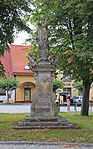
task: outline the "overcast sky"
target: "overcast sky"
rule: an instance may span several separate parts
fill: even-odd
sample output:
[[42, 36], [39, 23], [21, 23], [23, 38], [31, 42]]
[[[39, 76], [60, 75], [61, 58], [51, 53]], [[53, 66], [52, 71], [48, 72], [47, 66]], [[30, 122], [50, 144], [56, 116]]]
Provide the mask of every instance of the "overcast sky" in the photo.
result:
[[23, 31], [18, 34], [14, 36], [16, 36], [13, 44], [18, 45], [25, 45], [25, 41], [28, 37], [30, 35], [26, 32]]

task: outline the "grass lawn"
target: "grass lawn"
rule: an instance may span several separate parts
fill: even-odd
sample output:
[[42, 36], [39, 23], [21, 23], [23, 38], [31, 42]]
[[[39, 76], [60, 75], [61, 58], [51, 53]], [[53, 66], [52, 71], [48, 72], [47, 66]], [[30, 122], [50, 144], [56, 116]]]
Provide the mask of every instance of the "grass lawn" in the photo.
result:
[[0, 141], [49, 141], [59, 141], [76, 142], [89, 143], [93, 143], [93, 113], [91, 113], [89, 117], [84, 117], [80, 116], [80, 114], [76, 112], [67, 112], [63, 113], [58, 113], [73, 122], [78, 124], [79, 126], [80, 124], [81, 129], [76, 130], [74, 129], [46, 129], [40, 130], [42, 129], [30, 130], [17, 130], [11, 129], [11, 127], [15, 122], [24, 118], [27, 114], [0, 114]]

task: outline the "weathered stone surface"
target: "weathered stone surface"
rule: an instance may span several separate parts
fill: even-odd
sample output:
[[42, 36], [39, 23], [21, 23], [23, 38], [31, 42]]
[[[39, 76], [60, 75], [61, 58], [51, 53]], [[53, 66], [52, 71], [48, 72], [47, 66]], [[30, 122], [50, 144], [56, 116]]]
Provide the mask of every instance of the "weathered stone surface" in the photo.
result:
[[23, 121], [18, 122], [17, 125], [16, 125], [11, 128], [20, 129], [79, 129], [80, 127], [78, 125], [74, 124], [63, 118], [57, 117], [47, 117], [43, 118], [37, 117], [38, 118], [34, 117], [36, 118], [29, 117], [25, 117], [27, 118]]
[[34, 117], [49, 117], [47, 116], [52, 117], [56, 114], [54, 114], [53, 99], [53, 95], [52, 97], [53, 94], [52, 87], [53, 89], [52, 78], [53, 69], [50, 68], [50, 66], [49, 62], [45, 63], [41, 63], [41, 61], [35, 69], [36, 87], [36, 93], [31, 106], [32, 111], [30, 112], [32, 113], [31, 116]]

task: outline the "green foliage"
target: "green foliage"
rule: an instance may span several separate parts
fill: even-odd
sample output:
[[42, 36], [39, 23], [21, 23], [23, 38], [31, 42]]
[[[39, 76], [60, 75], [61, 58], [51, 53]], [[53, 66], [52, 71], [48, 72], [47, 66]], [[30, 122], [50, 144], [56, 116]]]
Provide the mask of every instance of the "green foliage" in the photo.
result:
[[1, 77], [0, 80], [0, 88], [7, 90], [7, 91], [12, 90], [13, 90], [13, 89], [18, 87], [19, 82], [17, 81], [16, 80], [14, 77]]
[[[72, 85], [73, 85], [74, 88], [79, 89], [77, 90], [83, 89], [83, 85], [82, 81], [78, 82], [80, 81], [76, 82], [74, 81]], [[91, 84], [91, 88], [93, 88], [93, 84]]]
[[32, 46], [30, 53], [29, 51], [29, 56], [32, 57], [34, 53], [36, 56], [36, 60], [38, 64], [39, 58], [39, 53], [38, 46], [37, 48], [34, 44], [33, 47]]
[[83, 84], [81, 80], [80, 82], [75, 82], [72, 84], [74, 88], [78, 89], [79, 90], [83, 88]]
[[15, 28], [16, 29], [21, 30], [25, 30], [29, 32], [30, 32], [30, 30], [25, 21], [25, 17], [27, 14], [28, 16], [31, 10], [30, 7], [31, 7], [30, 4], [31, 0], [14, 0], [16, 1], [10, 0], [1, 0], [0, 3], [0, 50], [1, 48], [0, 53], [1, 56], [3, 54], [5, 49], [9, 47], [7, 46], [12, 43], [13, 43], [14, 37]]
[[[47, 15], [49, 20], [48, 25], [48, 29], [49, 29], [48, 33], [49, 37], [49, 46], [52, 51], [58, 58], [58, 68], [63, 71], [64, 71], [65, 74], [71, 74], [72, 78], [76, 81], [83, 81], [83, 84], [87, 91], [88, 92], [85, 91], [83, 95], [85, 94], [83, 102], [89, 98], [89, 90], [90, 86], [93, 81], [93, 1], [89, 0], [80, 1], [78, 0], [59, 0], [61, 1], [55, 0], [49, 0], [45, 1], [39, 0], [35, 0], [33, 4], [34, 6], [34, 10], [32, 14], [32, 18], [31, 18], [33, 22], [37, 23], [40, 16], [43, 18]], [[86, 103], [83, 108], [87, 109], [88, 107]]]
[[1, 62], [0, 63], [0, 76], [4, 76], [4, 68]]
[[57, 79], [54, 79], [53, 82], [53, 92], [55, 92], [59, 87], [60, 89], [64, 87], [64, 83], [61, 81]]
[[42, 17], [42, 19], [47, 15], [49, 20], [48, 24], [49, 40], [49, 44], [50, 48], [54, 54], [58, 56], [58, 65], [59, 69], [69, 74], [71, 73], [73, 78], [74, 79], [79, 81], [82, 80], [89, 79], [90, 82], [93, 81], [93, 63], [92, 65], [93, 59], [93, 13], [92, 9], [93, 5], [93, 1], [89, 0], [81, 1], [82, 2], [75, 0], [76, 1], [70, 0], [60, 0], [62, 1], [54, 0], [43, 1], [39, 0], [35, 0], [33, 4], [34, 6], [34, 10], [31, 17], [32, 22], [36, 25], [38, 24], [39, 17]]

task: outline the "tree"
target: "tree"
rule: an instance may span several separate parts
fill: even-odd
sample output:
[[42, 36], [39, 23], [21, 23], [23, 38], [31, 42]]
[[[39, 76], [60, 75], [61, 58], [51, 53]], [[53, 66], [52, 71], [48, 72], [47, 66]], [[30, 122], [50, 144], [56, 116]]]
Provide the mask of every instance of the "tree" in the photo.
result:
[[19, 83], [20, 82], [16, 81], [17, 80], [13, 77], [1, 77], [0, 80], [0, 88], [6, 90], [7, 92], [7, 102], [9, 102], [9, 97], [8, 94], [9, 96], [9, 91], [11, 91], [17, 88]]
[[5, 71], [2, 63], [0, 61], [0, 76], [4, 76], [4, 73]]
[[73, 82], [73, 84], [72, 84], [74, 88], [75, 88], [79, 91], [79, 95], [81, 95], [83, 90], [83, 85], [82, 81], [78, 82]]
[[80, 81], [82, 80], [83, 84], [83, 102], [82, 106], [81, 115], [86, 116], [88, 116], [89, 104], [89, 92], [91, 84], [93, 81], [93, 1], [89, 0], [82, 1], [74, 0], [59, 0], [61, 1], [55, 0], [42, 1], [40, 0], [35, 0], [35, 6], [34, 4], [35, 9], [33, 13], [33, 21], [37, 22], [39, 18], [41, 15], [43, 19], [46, 14], [47, 14], [49, 18], [49, 27], [48, 25], [49, 32], [49, 36], [50, 46], [52, 50], [53, 53], [58, 56], [58, 66], [60, 70], [64, 71], [65, 74], [71, 74], [73, 80]]
[[5, 49], [7, 49], [9, 44], [13, 43], [14, 38], [14, 34], [15, 30], [25, 30], [29, 32], [30, 32], [30, 28], [28, 27], [26, 22], [25, 21], [25, 17], [26, 15], [30, 15], [31, 9], [31, 8], [30, 4], [31, 0], [13, 0], [15, 1], [11, 0], [1, 0], [0, 3], [0, 55], [2, 55], [3, 54]]
[[64, 87], [64, 83], [61, 81], [57, 79], [54, 79], [53, 82], [53, 92], [54, 92], [59, 88], [60, 89]]

